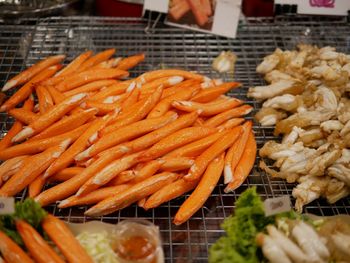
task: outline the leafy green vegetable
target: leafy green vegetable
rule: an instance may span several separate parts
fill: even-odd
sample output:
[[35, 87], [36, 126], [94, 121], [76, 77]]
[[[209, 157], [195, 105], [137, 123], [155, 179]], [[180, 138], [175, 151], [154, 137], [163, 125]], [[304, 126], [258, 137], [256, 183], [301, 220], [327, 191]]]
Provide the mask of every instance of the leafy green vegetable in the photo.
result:
[[264, 232], [266, 226], [270, 224], [282, 223], [288, 220], [301, 220], [309, 222], [311, 219], [305, 216], [299, 214], [292, 210], [288, 212], [284, 212], [273, 216], [266, 217], [265, 215], [263, 203], [257, 193], [255, 186], [246, 190], [239, 198], [236, 203], [235, 215], [231, 216], [224, 220], [222, 227], [226, 232], [226, 235], [217, 240], [216, 243], [211, 246], [209, 256], [209, 263], [239, 263], [243, 262], [252, 263], [260, 262], [263, 260], [261, 251], [258, 247], [255, 240], [256, 236], [259, 232]]
[[7, 234], [10, 237], [19, 245], [23, 245], [23, 242], [21, 238], [16, 229], [15, 220], [21, 219], [27, 222], [35, 228], [40, 230], [40, 224], [41, 222], [47, 214], [45, 210], [41, 208], [39, 204], [32, 199], [29, 198], [22, 202], [17, 202], [15, 205], [15, 213], [11, 215], [6, 215], [0, 216], [0, 230]]
[[224, 220], [222, 227], [226, 232], [227, 235], [220, 238], [210, 249], [209, 262], [211, 263], [224, 262], [231, 262], [236, 263], [245, 262], [250, 263], [261, 262], [257, 253], [258, 249], [255, 240], [256, 235], [264, 229], [269, 224], [274, 222], [274, 217], [265, 217], [262, 201], [256, 192], [256, 188], [254, 187], [245, 191], [236, 202], [235, 216], [231, 216]]

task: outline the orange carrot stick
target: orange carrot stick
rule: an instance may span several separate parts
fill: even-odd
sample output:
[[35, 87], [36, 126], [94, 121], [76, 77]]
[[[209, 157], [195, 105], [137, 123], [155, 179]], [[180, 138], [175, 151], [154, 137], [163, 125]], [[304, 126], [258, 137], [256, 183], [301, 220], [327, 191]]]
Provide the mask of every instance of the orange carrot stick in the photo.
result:
[[197, 111], [201, 111], [201, 116], [211, 116], [236, 107], [242, 104], [243, 103], [242, 101], [235, 98], [231, 98], [223, 101], [207, 103], [206, 104], [189, 101], [174, 101], [171, 105], [177, 109], [180, 110], [188, 112]]
[[[10, 130], [7, 133], [0, 141], [0, 152], [5, 149], [12, 145], [12, 139], [17, 133], [21, 131], [23, 127], [22, 123], [16, 121], [12, 126]], [[24, 102], [23, 109], [26, 110], [32, 110], [34, 105], [34, 100], [33, 96], [31, 96]]]
[[26, 247], [35, 261], [38, 263], [64, 263], [64, 260], [58, 256], [54, 250], [49, 245], [33, 227], [29, 224], [22, 220], [16, 220], [16, 228], [22, 239]]
[[23, 108], [14, 108], [10, 110], [9, 110], [8, 114], [15, 118], [16, 120], [21, 122], [25, 124], [28, 124], [36, 120], [39, 116], [34, 113], [30, 110], [27, 110]]
[[159, 117], [163, 115], [170, 109], [171, 105], [172, 102], [178, 100], [186, 100], [190, 99], [193, 95], [199, 91], [200, 87], [199, 85], [197, 85], [186, 88], [180, 90], [174, 94], [167, 97], [161, 100], [152, 110], [149, 114], [147, 118], [150, 118]]
[[104, 61], [100, 63], [93, 67], [96, 68], [113, 68], [117, 67], [120, 62], [123, 59], [120, 57], [116, 58], [112, 58], [108, 60]]
[[42, 223], [43, 228], [50, 238], [56, 245], [62, 253], [68, 262], [74, 263], [79, 262], [89, 263], [93, 263], [93, 261], [84, 249], [79, 242], [74, 236], [70, 230], [64, 223], [64, 222], [53, 216], [49, 214], [45, 218]]
[[136, 172], [133, 170], [127, 170], [122, 172], [118, 175], [118, 176], [112, 179], [107, 185], [108, 186], [115, 186], [127, 183], [136, 178]]
[[217, 131], [212, 128], [208, 129], [204, 127], [188, 127], [175, 132], [164, 138], [154, 145], [149, 149], [141, 156], [140, 155], [139, 161], [148, 161], [159, 157], [177, 148], [207, 136]]
[[183, 128], [185, 128], [193, 124], [197, 117], [198, 117], [198, 113], [197, 112], [193, 112], [189, 114], [184, 114], [174, 121], [166, 125], [161, 128], [154, 131], [136, 139], [128, 143], [128, 147], [134, 151], [139, 151], [147, 148], [152, 145], [156, 143], [167, 136]]
[[136, 82], [133, 80], [127, 80], [125, 81], [124, 81], [114, 84], [103, 90], [90, 97], [88, 101], [100, 101], [105, 99], [110, 96], [120, 95], [127, 91], [131, 90], [136, 87]]
[[165, 116], [158, 118], [143, 120], [133, 123], [121, 128], [114, 131], [103, 136], [94, 144], [85, 151], [76, 156], [75, 160], [79, 161], [93, 156], [109, 148], [126, 141], [155, 130], [160, 128], [177, 119], [177, 113], [172, 113]]
[[207, 126], [212, 127], [216, 127], [221, 124], [230, 119], [240, 117], [250, 113], [253, 109], [253, 107], [249, 105], [242, 105], [242, 106], [225, 111], [214, 116], [205, 121], [204, 125]]
[[66, 91], [71, 90], [80, 86], [94, 81], [106, 79], [121, 78], [126, 77], [130, 74], [126, 71], [125, 71], [117, 69], [90, 69], [92, 70], [87, 70], [73, 75], [67, 78], [58, 84], [57, 84], [56, 88], [60, 91], [62, 92]]
[[143, 181], [148, 178], [154, 175], [159, 169], [163, 163], [163, 161], [159, 160], [153, 160], [151, 161], [146, 163], [145, 166], [140, 169], [135, 171], [135, 178], [130, 181], [129, 183], [134, 184]]
[[210, 162], [231, 146], [242, 133], [242, 127], [238, 126], [227, 132], [218, 140], [208, 148], [200, 155], [195, 159], [195, 163], [193, 165], [190, 169], [188, 174], [184, 178], [189, 181], [194, 181], [199, 179], [204, 172]]
[[77, 71], [80, 72], [84, 71], [91, 68], [92, 67], [99, 64], [100, 63], [109, 59], [115, 53], [115, 49], [108, 49], [106, 50], [101, 52], [91, 57], [82, 63]]
[[103, 80], [98, 80], [79, 87], [73, 89], [63, 93], [67, 97], [75, 95], [79, 93], [86, 92], [90, 92], [97, 91], [104, 88], [108, 88], [108, 86], [118, 83], [118, 81], [113, 79], [101, 79]]
[[206, 137], [193, 142], [174, 150], [165, 155], [167, 157], [182, 157], [180, 156], [189, 157], [195, 157], [202, 153], [202, 152], [210, 146], [220, 138], [221, 138], [224, 133], [224, 132], [221, 131], [210, 135]]
[[20, 85], [30, 80], [38, 74], [40, 74], [46, 69], [52, 66], [61, 62], [65, 57], [65, 55], [56, 55], [58, 56], [54, 56], [48, 57], [25, 70], [20, 73], [8, 81], [7, 82], [2, 89], [2, 91], [6, 91], [12, 88]]
[[37, 94], [39, 107], [41, 115], [42, 114], [44, 114], [47, 110], [53, 106], [53, 100], [50, 94], [46, 88], [45, 87], [45, 86], [38, 84], [35, 89]]
[[77, 128], [82, 125], [89, 120], [97, 113], [97, 109], [88, 109], [71, 115], [67, 117], [65, 117], [55, 123], [35, 136], [34, 136], [29, 140], [27, 141], [30, 141], [47, 138], [59, 135], [68, 132]]
[[256, 156], [257, 147], [253, 132], [251, 131], [248, 138], [245, 149], [242, 156], [237, 165], [234, 171], [233, 181], [232, 181], [228, 184], [224, 190], [226, 194], [227, 193], [236, 189], [241, 185], [248, 176], [252, 168], [253, 168]]
[[0, 192], [0, 196], [13, 196], [21, 191], [33, 181], [38, 176], [48, 168], [52, 162], [60, 156], [68, 146], [71, 140], [68, 139], [63, 141], [58, 145], [49, 148], [43, 152], [36, 155], [30, 157], [26, 159], [23, 165], [19, 171], [14, 175], [1, 187]]
[[65, 208], [73, 206], [84, 205], [89, 205], [98, 203], [105, 199], [106, 199], [112, 196], [117, 195], [121, 193], [131, 187], [131, 185], [127, 184], [121, 184], [121, 185], [106, 187], [98, 189], [94, 191], [83, 196], [72, 196], [60, 202], [58, 206], [60, 208]]
[[43, 206], [47, 206], [47, 205], [57, 201], [62, 200], [76, 193], [76, 192], [87, 180], [93, 176], [107, 165], [112, 161], [124, 155], [128, 151], [124, 147], [120, 147], [119, 151], [115, 149], [108, 151], [80, 173], [68, 180], [49, 189], [38, 195], [35, 199], [38, 202]]
[[4, 232], [0, 231], [0, 251], [5, 260], [10, 263], [35, 263], [18, 245], [7, 236]]
[[46, 183], [46, 179], [42, 176], [44, 175], [39, 175], [36, 179], [31, 182], [28, 187], [28, 196], [31, 198], [33, 198], [37, 196], [42, 190]]
[[144, 205], [144, 209], [146, 210], [157, 207], [163, 203], [164, 203], [180, 196], [190, 191], [195, 188], [198, 182], [197, 181], [189, 182], [182, 178], [165, 186], [154, 193], [149, 197]]
[[194, 79], [203, 80], [203, 76], [195, 73], [189, 72], [184, 70], [170, 69], [163, 69], [159, 70], [151, 71], [144, 73], [137, 78], [136, 82], [142, 84], [149, 82], [156, 79], [165, 77], [178, 76], [182, 77], [186, 79]]
[[81, 93], [68, 98], [53, 107], [48, 111], [42, 115], [36, 120], [26, 127], [13, 138], [13, 142], [18, 142], [37, 134], [45, 129], [58, 120], [68, 112], [77, 106], [87, 95], [86, 93]]
[[194, 161], [192, 158], [186, 157], [163, 157], [158, 160], [162, 162], [160, 169], [160, 170], [165, 171], [173, 172], [176, 171], [181, 171], [189, 169], [194, 163]]
[[92, 51], [88, 51], [81, 54], [73, 60], [66, 66], [60, 71], [54, 76], [66, 76], [77, 71], [84, 62], [92, 55]]
[[86, 108], [88, 108], [97, 109], [98, 111], [97, 115], [102, 115], [102, 116], [107, 114], [118, 109], [121, 109], [121, 104], [119, 100], [118, 101], [111, 103], [102, 103], [94, 101], [87, 101], [86, 104]]
[[131, 154], [116, 160], [112, 162], [91, 178], [83, 185], [80, 188], [76, 195], [79, 196], [85, 195], [108, 183], [109, 182], [120, 173], [128, 169], [134, 165], [138, 162], [138, 158], [144, 153], [142, 151], [137, 153]]
[[104, 116], [103, 118], [95, 119], [86, 131], [82, 133], [80, 137], [54, 162], [51, 165], [45, 172], [44, 177], [47, 178], [51, 176], [57, 172], [67, 167], [74, 161], [74, 157], [88, 146], [89, 142], [92, 142], [98, 135], [98, 131], [101, 129], [117, 116], [118, 112], [112, 113], [114, 114]]
[[218, 86], [205, 89], [204, 89], [201, 91], [191, 99], [193, 101], [203, 103], [209, 102], [216, 99], [217, 98], [221, 95], [224, 94], [234, 88], [237, 88], [241, 86], [241, 84], [236, 82], [227, 82], [229, 83], [224, 83]]
[[119, 116], [115, 122], [104, 130], [105, 133], [107, 129], [108, 130], [114, 130], [122, 127], [129, 124], [133, 123], [142, 119], [146, 116], [157, 103], [160, 100], [163, 89], [161, 85], [151, 96], [143, 101], [139, 101], [140, 105], [134, 104], [134, 106], [137, 105], [137, 107], [136, 108], [131, 110], [132, 111], [125, 111]]
[[127, 93], [127, 98], [121, 103], [121, 107], [124, 112], [126, 110], [134, 104], [139, 100], [140, 90], [139, 88], [135, 88], [130, 92]]
[[92, 216], [98, 216], [108, 214], [117, 210], [124, 208], [133, 203], [143, 198], [148, 196], [168, 184], [176, 180], [180, 175], [173, 173], [165, 172], [153, 176], [143, 181], [132, 186], [118, 195], [115, 195], [104, 200], [100, 202], [85, 212], [85, 215]]
[[29, 156], [25, 155], [22, 155], [24, 156], [20, 156], [12, 158], [8, 160], [7, 160], [0, 165], [0, 180], [2, 181], [6, 181], [13, 175], [18, 172], [18, 171], [22, 166], [24, 162], [27, 158]]
[[42, 139], [34, 141], [30, 141], [15, 145], [4, 150], [0, 152], [0, 160], [6, 160], [18, 156], [38, 153], [45, 150], [50, 147], [54, 146], [63, 140], [69, 139], [74, 142], [89, 125], [90, 124], [85, 124], [69, 132], [56, 136]]
[[85, 169], [81, 167], [68, 167], [70, 168], [66, 168], [60, 171], [51, 177], [50, 176], [50, 181], [55, 182], [62, 182], [66, 181], [70, 179], [76, 175], [80, 173]]
[[55, 88], [56, 87], [50, 86], [46, 86], [46, 87], [50, 94], [53, 99], [54, 103], [54, 104], [58, 104], [63, 101], [66, 97], [66, 96]]
[[0, 152], [5, 149], [12, 145], [12, 138], [15, 136], [22, 130], [23, 126], [21, 122], [17, 121], [12, 125], [11, 129], [6, 133], [6, 134], [0, 141]]
[[149, 95], [154, 92], [154, 91], [159, 85], [163, 85], [164, 90], [165, 89], [167, 88], [175, 85], [176, 86], [183, 81], [184, 78], [180, 76], [173, 76], [169, 77], [165, 77], [153, 80], [153, 81], [143, 84], [141, 90], [141, 95]]
[[239, 125], [245, 121], [245, 119], [241, 118], [235, 118], [231, 119], [227, 121], [221, 125], [217, 126], [217, 128], [219, 131], [222, 130], [228, 130], [233, 128]]
[[224, 180], [224, 184], [230, 183], [233, 179], [233, 172], [242, 156], [248, 139], [251, 132], [252, 126], [252, 121], [248, 121], [242, 125], [243, 132], [242, 135], [229, 149], [227, 152], [225, 159]]
[[145, 57], [146, 56], [142, 53], [137, 55], [127, 57], [127, 58], [121, 60], [116, 68], [122, 70], [127, 70], [134, 67], [143, 61], [144, 61]]
[[56, 65], [50, 67], [46, 69], [41, 72], [28, 82], [19, 89], [0, 107], [0, 112], [2, 111], [6, 111], [14, 107], [29, 97], [32, 92], [35, 85], [35, 84], [40, 82], [50, 77], [58, 71], [61, 67], [61, 65]]
[[208, 198], [214, 189], [219, 180], [223, 170], [224, 164], [224, 152], [220, 156], [211, 161], [206, 170], [203, 176], [193, 192], [185, 201], [180, 207], [174, 218], [174, 224], [179, 225], [186, 221], [201, 208]]

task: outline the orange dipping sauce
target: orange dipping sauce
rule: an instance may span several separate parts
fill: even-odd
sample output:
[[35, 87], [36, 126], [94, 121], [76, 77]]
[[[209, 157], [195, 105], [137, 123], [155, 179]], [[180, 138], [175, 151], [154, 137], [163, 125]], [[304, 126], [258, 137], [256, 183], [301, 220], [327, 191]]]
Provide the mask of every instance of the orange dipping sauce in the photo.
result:
[[140, 236], [132, 236], [124, 239], [119, 243], [115, 249], [115, 251], [119, 256], [121, 258], [132, 261], [133, 260], [139, 260], [144, 259], [155, 253], [156, 248], [154, 244], [150, 242], [147, 238]]

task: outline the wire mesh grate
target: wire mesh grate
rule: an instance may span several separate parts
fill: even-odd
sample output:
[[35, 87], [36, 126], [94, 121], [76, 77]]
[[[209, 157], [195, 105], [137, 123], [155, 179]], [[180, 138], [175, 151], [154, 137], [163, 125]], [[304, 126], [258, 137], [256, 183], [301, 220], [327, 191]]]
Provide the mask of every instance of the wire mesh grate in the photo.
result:
[[[31, 19], [23, 20], [21, 26], [0, 25], [0, 85], [26, 67], [49, 55], [65, 52], [68, 61], [88, 48], [96, 52], [112, 47], [117, 48], [117, 56], [126, 56], [142, 52], [147, 56], [146, 61], [132, 70], [132, 76], [151, 70], [167, 67], [183, 68], [197, 71], [212, 78], [221, 78], [227, 81], [238, 81], [243, 83], [243, 87], [234, 91], [230, 94], [246, 101], [255, 108], [253, 115], [260, 108], [260, 104], [246, 97], [247, 89], [251, 86], [264, 84], [263, 80], [255, 72], [255, 68], [264, 56], [274, 51], [277, 46], [283, 49], [294, 49], [299, 42], [316, 44], [320, 46], [331, 45], [343, 52], [349, 53], [350, 26], [344, 19], [329, 19], [291, 18], [285, 17], [273, 19], [247, 20], [240, 22], [237, 39], [231, 39], [159, 25], [150, 32], [146, 32], [147, 21], [140, 19], [95, 18], [73, 17], [69, 18], [49, 18], [37, 20]], [[101, 218], [103, 222], [115, 223], [127, 218], [137, 217], [149, 220], [159, 226], [161, 233], [167, 262], [207, 262], [209, 246], [223, 234], [219, 224], [234, 211], [234, 202], [245, 189], [254, 185], [263, 198], [291, 194], [294, 185], [281, 180], [268, 177], [255, 166], [248, 180], [237, 190], [229, 194], [223, 193], [224, 185], [220, 183], [203, 207], [186, 223], [180, 226], [173, 225], [172, 220], [179, 207], [188, 195], [173, 200], [153, 210], [145, 211], [135, 205]], [[327, 204], [324, 200], [315, 201], [306, 207], [305, 212], [321, 215], [332, 215], [342, 213], [350, 214], [350, 199], [346, 198], [332, 205]], [[215, 73], [211, 67], [212, 60], [223, 50], [230, 50], [236, 53], [238, 57], [234, 75]], [[70, 222], [85, 222], [93, 219], [83, 216], [86, 206], [59, 210], [56, 205], [47, 206], [48, 211]], [[272, 135], [273, 128], [263, 128], [255, 123], [254, 128], [259, 148], [267, 140], [276, 138]], [[4, 114], [0, 114], [2, 137], [11, 126], [12, 120]], [[25, 198], [25, 192], [16, 198]]]

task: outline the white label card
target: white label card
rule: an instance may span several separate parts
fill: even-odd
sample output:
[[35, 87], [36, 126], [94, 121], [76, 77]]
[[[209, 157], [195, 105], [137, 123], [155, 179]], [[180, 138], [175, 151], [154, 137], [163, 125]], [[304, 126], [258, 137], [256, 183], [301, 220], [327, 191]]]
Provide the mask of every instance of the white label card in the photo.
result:
[[350, 0], [275, 0], [275, 4], [298, 5], [297, 12], [299, 14], [324, 15], [336, 15], [345, 16], [348, 14], [348, 10], [350, 10]]
[[280, 196], [282, 197], [272, 198], [267, 199], [264, 201], [265, 215], [268, 216], [274, 215], [276, 214], [289, 211], [291, 210], [291, 204], [289, 196]]
[[168, 12], [169, 4], [169, 0], [144, 0], [143, 13], [143, 15], [146, 10], [153, 11], [162, 13], [166, 13]]
[[210, 33], [231, 38], [235, 38], [236, 36], [241, 10], [241, 4], [242, 0], [170, 0], [168, 15], [166, 20], [166, 24], [198, 31]]
[[15, 211], [15, 199], [12, 197], [0, 197], [0, 215], [13, 214]]

